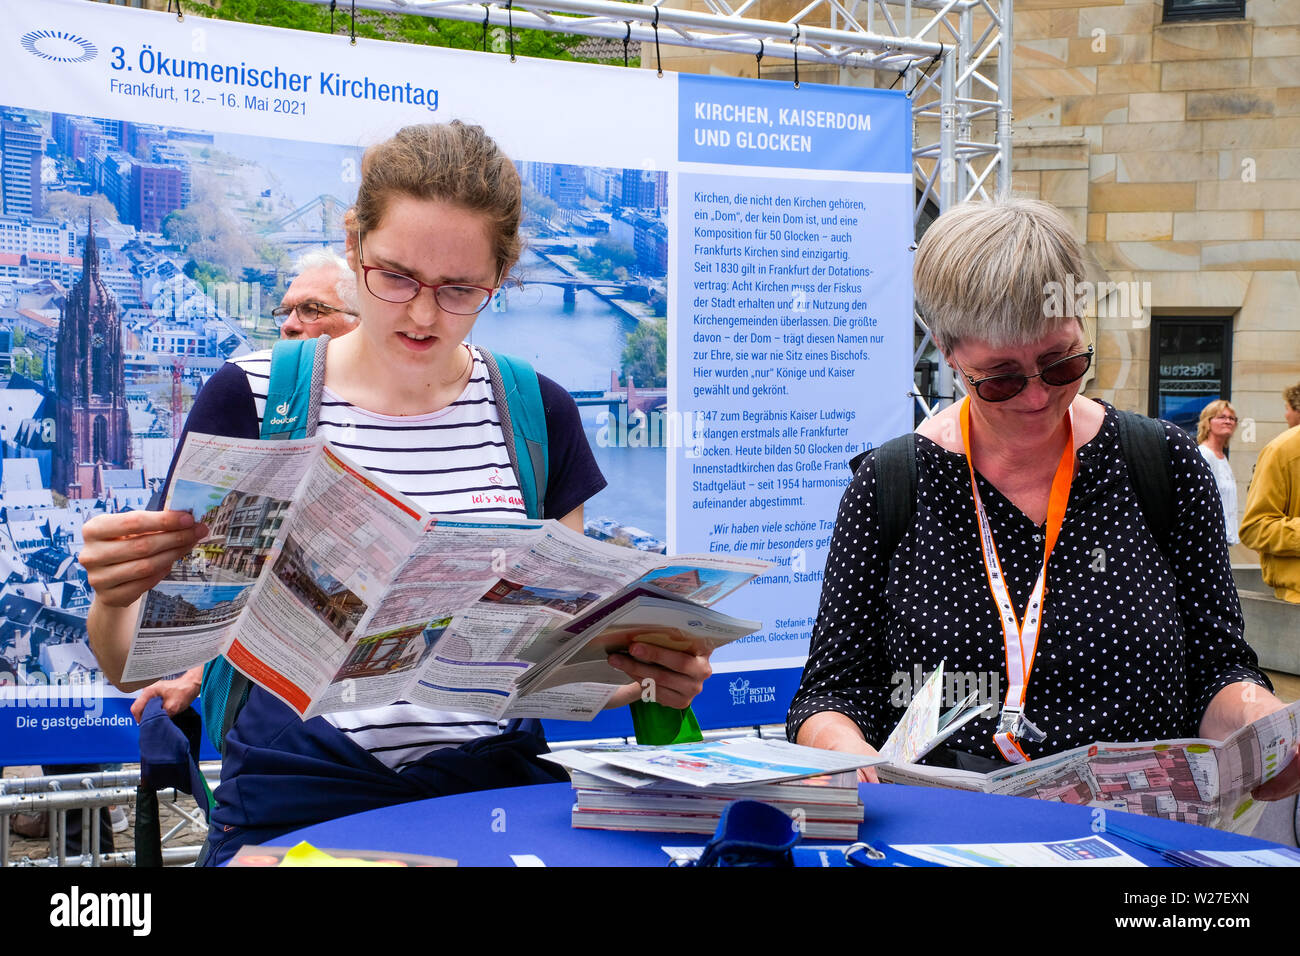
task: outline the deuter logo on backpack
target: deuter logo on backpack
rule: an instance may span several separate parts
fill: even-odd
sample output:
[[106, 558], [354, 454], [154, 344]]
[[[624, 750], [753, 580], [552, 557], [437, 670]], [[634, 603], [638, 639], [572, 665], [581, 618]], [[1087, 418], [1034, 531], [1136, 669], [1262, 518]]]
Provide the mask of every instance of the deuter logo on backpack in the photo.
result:
[[269, 423], [276, 426], [291, 425], [297, 420], [298, 415], [289, 416], [290, 404], [286, 402], [276, 406], [275, 410], [277, 417], [273, 417]]

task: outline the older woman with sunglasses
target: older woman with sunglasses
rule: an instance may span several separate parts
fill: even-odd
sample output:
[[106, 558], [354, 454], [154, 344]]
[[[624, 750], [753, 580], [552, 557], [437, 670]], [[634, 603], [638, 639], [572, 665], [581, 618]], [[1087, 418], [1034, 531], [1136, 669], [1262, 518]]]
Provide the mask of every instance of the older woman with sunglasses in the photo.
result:
[[[915, 295], [943, 357], [966, 384], [968, 397], [922, 424], [914, 438], [917, 479], [913, 515], [892, 553], [880, 547], [881, 519], [874, 454], [862, 462], [841, 501], [807, 665], [789, 713], [788, 735], [803, 745], [873, 754], [894, 728], [909, 698], [903, 683], [917, 668], [970, 674], [995, 697], [993, 714], [962, 727], [934, 761], [981, 771], [1094, 742], [1201, 736], [1221, 739], [1249, 721], [1281, 707], [1243, 637], [1243, 623], [1220, 526], [1220, 503], [1213, 480], [1190, 435], [1164, 423], [1173, 492], [1173, 525], [1163, 542], [1150, 531], [1122, 451], [1115, 408], [1078, 395], [1094, 351], [1070, 304], [1055, 295], [1084, 274], [1080, 251], [1068, 221], [1044, 202], [1016, 200], [956, 207], [932, 224], [915, 254]], [[1257, 794], [1274, 799], [1298, 788], [1294, 765]]]

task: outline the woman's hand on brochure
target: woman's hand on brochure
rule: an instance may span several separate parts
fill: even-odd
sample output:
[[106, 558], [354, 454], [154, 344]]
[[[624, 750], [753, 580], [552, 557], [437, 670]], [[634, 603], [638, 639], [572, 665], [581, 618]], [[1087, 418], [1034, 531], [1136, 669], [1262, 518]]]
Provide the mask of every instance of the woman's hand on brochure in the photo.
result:
[[628, 675], [635, 682], [621, 689], [609, 703], [611, 707], [623, 706], [637, 699], [648, 699], [672, 708], [685, 709], [701, 690], [704, 682], [713, 673], [709, 661], [713, 648], [704, 646], [685, 651], [679, 651], [653, 644], [634, 641], [629, 646], [627, 653], [613, 653], [607, 659], [609, 664]]
[[[1239, 729], [1287, 706], [1266, 688], [1251, 682], [1236, 682], [1223, 687], [1210, 702], [1200, 724], [1200, 736], [1213, 740], [1225, 741]], [[1300, 793], [1300, 752], [1293, 750], [1290, 762], [1271, 780], [1252, 791], [1252, 798], [1263, 801], [1279, 800]]]
[[[800, 728], [796, 742], [801, 745], [870, 756], [878, 756], [878, 751], [864, 739], [862, 732], [846, 715], [833, 711], [822, 711], [808, 718]], [[880, 782], [873, 767], [858, 769], [858, 781], [876, 784]]]
[[1271, 801], [1284, 799], [1300, 792], [1300, 752], [1293, 752], [1291, 762], [1271, 780], [1252, 791], [1252, 798], [1263, 801]]
[[[1273, 801], [1285, 799], [1300, 793], [1300, 748], [1293, 747], [1290, 762], [1272, 779], [1252, 790], [1252, 798], [1262, 801]], [[1261, 687], [1249, 685], [1232, 685], [1243, 699], [1243, 713], [1239, 719], [1243, 725], [1285, 708], [1283, 702]]]
[[208, 533], [207, 526], [195, 520], [192, 514], [182, 511], [131, 511], [98, 516], [87, 522], [82, 529], [84, 546], [78, 557], [97, 601], [113, 607], [128, 607], [165, 577], [174, 563], [189, 553]]
[[[863, 754], [869, 756], [878, 756], [878, 751], [872, 746], [864, 741], [858, 741], [846, 746], [834, 748], [846, 752]], [[876, 784], [880, 782], [875, 769], [871, 767], [857, 769], [858, 781]]]

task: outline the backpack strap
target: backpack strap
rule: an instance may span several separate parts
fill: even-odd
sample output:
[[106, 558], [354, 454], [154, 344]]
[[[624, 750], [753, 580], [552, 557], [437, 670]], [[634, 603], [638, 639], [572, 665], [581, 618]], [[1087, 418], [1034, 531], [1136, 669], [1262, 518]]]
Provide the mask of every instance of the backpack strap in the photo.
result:
[[1117, 410], [1117, 420], [1121, 450], [1145, 520], [1163, 553], [1175, 519], [1172, 472], [1168, 442], [1163, 424], [1159, 421], [1136, 413]]
[[914, 514], [918, 486], [915, 434], [909, 433], [884, 442], [877, 450], [874, 457], [877, 519], [879, 524], [881, 549], [892, 558]]
[[314, 435], [318, 422], [328, 340], [328, 336], [323, 335], [316, 338], [277, 341], [272, 350], [269, 386], [260, 434], [262, 441], [309, 437]]
[[546, 419], [537, 374], [528, 362], [505, 355], [496, 355], [480, 347], [479, 352], [487, 369], [511, 465], [520, 484], [529, 518], [543, 518], [549, 462]]
[[[312, 437], [318, 425], [328, 340], [327, 335], [311, 339], [278, 340], [272, 350], [268, 394], [261, 424], [260, 440], [268, 440]], [[222, 656], [204, 665], [201, 693], [204, 726], [215, 748], [224, 756], [224, 740], [247, 701], [252, 683]]]
[[850, 460], [850, 467], [856, 472], [870, 455], [874, 463], [876, 516], [879, 528], [879, 552], [892, 558], [914, 513], [918, 481], [914, 432], [892, 438], [874, 449], [859, 454]]
[[[1175, 518], [1171, 461], [1166, 434], [1160, 421], [1135, 413], [1117, 410], [1120, 446], [1145, 520], [1163, 552]], [[874, 455], [877, 516], [880, 528], [880, 548], [892, 556], [898, 545], [915, 509], [917, 486], [916, 454], [914, 436], [910, 434], [892, 439], [870, 452], [860, 453], [851, 460], [850, 466], [856, 472], [868, 455]]]
[[[1144, 517], [1163, 553], [1175, 518], [1171, 462], [1167, 437], [1160, 421], [1134, 413], [1117, 410], [1120, 445]], [[869, 455], [873, 457], [875, 474], [875, 502], [879, 533], [879, 551], [892, 558], [914, 513], [918, 482], [914, 433], [893, 438], [874, 449], [854, 456], [849, 463], [855, 474]]]
[[220, 656], [204, 664], [201, 687], [200, 702], [204, 729], [217, 752], [224, 756], [224, 742], [229, 731], [246, 702], [251, 688], [251, 682], [240, 672], [232, 666], [224, 656]]

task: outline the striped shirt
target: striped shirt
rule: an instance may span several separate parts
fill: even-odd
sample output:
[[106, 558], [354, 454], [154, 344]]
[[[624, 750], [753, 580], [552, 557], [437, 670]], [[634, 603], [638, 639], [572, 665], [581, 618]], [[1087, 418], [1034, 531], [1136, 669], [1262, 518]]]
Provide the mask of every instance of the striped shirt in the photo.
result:
[[[470, 346], [474, 358], [470, 380], [460, 397], [444, 409], [424, 415], [388, 416], [365, 410], [324, 389], [317, 433], [339, 448], [351, 461], [372, 471], [431, 513], [518, 518], [527, 517], [522, 495], [510, 462], [487, 372], [477, 348]], [[499, 733], [503, 724], [472, 713], [441, 711], [401, 702], [389, 706], [325, 715], [335, 727], [390, 768], [398, 771], [436, 749], [458, 746], [476, 738]], [[269, 387], [270, 354], [269, 350], [232, 360], [246, 374], [260, 428]]]
[[[469, 382], [460, 397], [445, 408], [425, 415], [399, 416], [380, 415], [351, 404], [326, 388], [323, 392], [317, 433], [342, 451], [348, 459], [374, 473], [430, 513], [526, 518], [521, 490], [510, 463], [487, 371], [477, 350], [473, 348], [474, 362]], [[261, 426], [269, 383], [270, 351], [263, 351], [233, 361], [246, 372]]]

